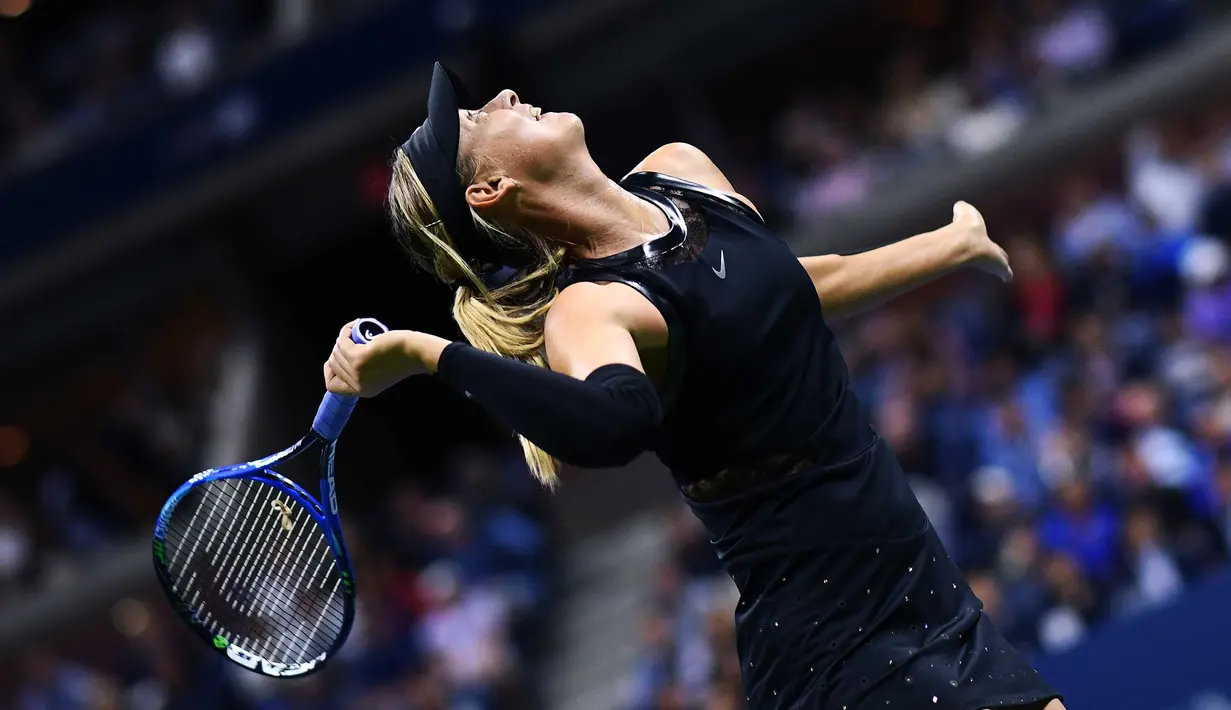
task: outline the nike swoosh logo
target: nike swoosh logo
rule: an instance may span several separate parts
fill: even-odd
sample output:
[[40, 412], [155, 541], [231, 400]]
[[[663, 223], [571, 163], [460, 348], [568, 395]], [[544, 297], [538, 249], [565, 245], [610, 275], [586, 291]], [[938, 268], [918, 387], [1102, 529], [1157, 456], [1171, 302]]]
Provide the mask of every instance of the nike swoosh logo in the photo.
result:
[[725, 253], [720, 250], [720, 267], [717, 269], [712, 269], [717, 276], [721, 279], [725, 279], [726, 275], [725, 258]]

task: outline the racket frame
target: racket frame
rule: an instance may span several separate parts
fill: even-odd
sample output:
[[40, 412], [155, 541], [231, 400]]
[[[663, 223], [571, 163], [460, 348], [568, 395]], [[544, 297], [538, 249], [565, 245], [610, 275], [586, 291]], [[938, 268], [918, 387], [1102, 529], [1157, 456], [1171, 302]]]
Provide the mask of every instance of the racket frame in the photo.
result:
[[[218, 651], [243, 667], [266, 676], [283, 678], [308, 675], [317, 671], [345, 642], [353, 625], [355, 610], [354, 574], [339, 519], [334, 474], [336, 443], [357, 402], [357, 397], [326, 393], [320, 404], [310, 432], [292, 446], [269, 456], [245, 463], [200, 472], [181, 485], [166, 501], [155, 524], [153, 539], [153, 556], [156, 575], [164, 592], [178, 616], [198, 635]], [[208, 483], [235, 478], [259, 481], [279, 489], [299, 502], [324, 532], [340, 577], [344, 615], [341, 628], [331, 647], [316, 657], [301, 663], [286, 664], [265, 659], [210, 631], [199, 617], [197, 611], [175, 592], [170, 571], [167, 567], [165, 547], [169, 523], [176, 507], [192, 489]], [[320, 451], [319, 465], [321, 498], [327, 508], [296, 483], [272, 470], [272, 465], [285, 463], [318, 447]], [[376, 319], [362, 318], [353, 323], [350, 339], [359, 344], [365, 344], [389, 329]]]
[[[192, 630], [212, 647], [239, 665], [266, 676], [282, 678], [308, 675], [318, 670], [324, 661], [336, 653], [348, 636], [354, 621], [355, 586], [350, 557], [344, 541], [337, 511], [333, 463], [337, 440], [326, 440], [315, 432], [311, 432], [292, 446], [271, 456], [249, 462], [200, 472], [181, 485], [166, 501], [156, 521], [153, 538], [153, 558], [157, 578], [174, 611]], [[341, 628], [330, 648], [314, 658], [304, 662], [289, 664], [268, 660], [210, 631], [195, 609], [174, 591], [173, 577], [167, 565], [165, 547], [169, 524], [176, 507], [191, 491], [199, 486], [230, 479], [246, 479], [268, 484], [296, 500], [324, 532], [340, 577], [344, 614]], [[320, 453], [320, 483], [322, 499], [330, 502], [328, 509], [302, 487], [273, 470], [272, 466], [286, 463], [319, 447]]]

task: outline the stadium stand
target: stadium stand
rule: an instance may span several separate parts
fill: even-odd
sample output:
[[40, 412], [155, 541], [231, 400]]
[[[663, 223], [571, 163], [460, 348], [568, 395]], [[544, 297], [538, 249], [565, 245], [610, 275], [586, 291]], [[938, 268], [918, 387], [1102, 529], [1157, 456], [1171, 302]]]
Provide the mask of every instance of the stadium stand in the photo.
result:
[[[1141, 125], [1118, 148], [987, 215], [1011, 253], [1019, 278], [1007, 293], [980, 282], [948, 281], [924, 297], [845, 325], [841, 332], [859, 387], [915, 481], [917, 492], [992, 615], [1018, 644], [1041, 656], [1082, 650], [1093, 629], [1132, 617], [1144, 622], [1189, 598], [1210, 608], [1202, 582], [1224, 568], [1231, 539], [1231, 333], [1222, 314], [1231, 303], [1231, 105], [1215, 97], [1188, 117]], [[0, 215], [18, 228], [0, 241], [9, 265], [69, 234], [85, 233], [170, 184], [187, 186], [300, 128], [305, 118], [386, 90], [412, 63], [492, 44], [486, 31], [525, 26], [549, 13], [549, 1], [430, 3], [200, 0], [163, 4], [128, 0], [32, 12], [0, 28]], [[563, 604], [555, 588], [559, 511], [532, 486], [507, 439], [478, 432], [421, 463], [389, 454], [368, 495], [347, 502], [362, 597], [358, 627], [338, 663], [303, 683], [272, 683], [226, 665], [179, 629], [162, 598], [147, 585], [60, 634], [21, 641], [0, 678], [0, 706], [20, 709], [505, 710], [546, 707], [544, 657], [560, 650], [553, 626]], [[658, 79], [628, 68], [638, 85], [590, 103], [663, 106], [665, 129], [626, 129], [629, 111], [596, 112], [590, 132], [600, 163], [625, 168], [654, 140], [683, 139], [703, 145], [778, 226], [801, 228], [883, 198], [937, 170], [990, 155], [1104, 84], [1183, 42], [1206, 15], [1201, 3], [1170, 0], [868, 3], [823, 29], [799, 19], [802, 36], [707, 74], [692, 90], [666, 97]], [[235, 385], [252, 321], [276, 334], [262, 343], [280, 358], [318, 323], [282, 324], [344, 240], [386, 237], [372, 190], [393, 137], [353, 139], [363, 160], [325, 159], [295, 185], [234, 198], [185, 229], [195, 239], [228, 243], [250, 281], [278, 263], [267, 289], [232, 306], [162, 287], [168, 306], [135, 328], [113, 313], [87, 337], [5, 368], [0, 405], [0, 468], [8, 481], [0, 494], [0, 599], [30, 601], [92, 560], [105, 562], [145, 531], [164, 494], [193, 470], [239, 458], [215, 400]], [[576, 548], [568, 559], [652, 573], [655, 610], [643, 617], [645, 641], [625, 686], [624, 706], [641, 710], [738, 710], [741, 696], [731, 648], [731, 590], [692, 521], [676, 510], [613, 532], [621, 544]], [[575, 32], [576, 44], [637, 24], [637, 1], [599, 13], [601, 29]], [[276, 395], [271, 427], [295, 431], [300, 403]], [[417, 284], [413, 304], [396, 306], [407, 322], [446, 299]], [[281, 245], [309, 240], [310, 226], [325, 234], [318, 252], [284, 254]], [[669, 530], [668, 562], [654, 568], [654, 530]], [[74, 195], [73, 209], [47, 211], [47, 194]], [[403, 437], [388, 417], [374, 449]], [[518, 75], [478, 64], [484, 84]], [[264, 430], [243, 443], [244, 452], [277, 438]], [[547, 68], [524, 73], [551, 94]], [[324, 60], [337, 58], [338, 79], [318, 71]], [[436, 431], [414, 419], [417, 442]], [[624, 39], [629, 58], [650, 50]], [[382, 265], [381, 281], [406, 278]], [[153, 232], [178, 235], [173, 219]]]

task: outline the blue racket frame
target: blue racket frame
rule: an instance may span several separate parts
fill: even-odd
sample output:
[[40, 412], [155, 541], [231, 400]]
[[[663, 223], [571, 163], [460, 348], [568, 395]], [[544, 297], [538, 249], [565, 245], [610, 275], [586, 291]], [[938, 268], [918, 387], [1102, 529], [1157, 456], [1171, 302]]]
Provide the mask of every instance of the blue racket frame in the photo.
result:
[[[309, 433], [287, 449], [254, 461], [203, 471], [195, 475], [174, 491], [164, 504], [154, 527], [153, 542], [153, 561], [159, 583], [178, 616], [199, 636], [234, 662], [262, 675], [281, 678], [303, 676], [316, 672], [346, 641], [354, 620], [355, 593], [354, 574], [339, 519], [335, 484], [334, 461], [337, 441], [359, 398], [326, 393], [321, 402]], [[169, 523], [175, 508], [192, 489], [203, 484], [234, 478], [255, 480], [275, 487], [299, 502], [325, 533], [341, 578], [344, 616], [339, 634], [330, 648], [315, 658], [302, 663], [288, 664], [267, 660], [234, 644], [210, 631], [198, 616], [197, 611], [174, 592], [172, 578], [166, 558], [165, 546]], [[295, 482], [273, 471], [272, 466], [286, 463], [311, 451], [320, 451], [320, 502]], [[363, 344], [389, 329], [375, 319], [365, 318], [355, 322], [351, 334], [353, 342]]]

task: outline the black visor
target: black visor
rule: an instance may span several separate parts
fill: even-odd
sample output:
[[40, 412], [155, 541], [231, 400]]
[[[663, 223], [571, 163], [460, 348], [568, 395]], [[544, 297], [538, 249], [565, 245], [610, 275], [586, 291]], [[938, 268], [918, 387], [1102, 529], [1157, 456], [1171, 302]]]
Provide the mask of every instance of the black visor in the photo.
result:
[[500, 245], [478, 233], [465, 198], [465, 185], [461, 184], [457, 173], [460, 133], [459, 107], [477, 107], [457, 76], [437, 62], [434, 68], [428, 99], [428, 117], [401, 146], [432, 201], [454, 247], [485, 280], [510, 266], [519, 266], [527, 261], [527, 251]]

